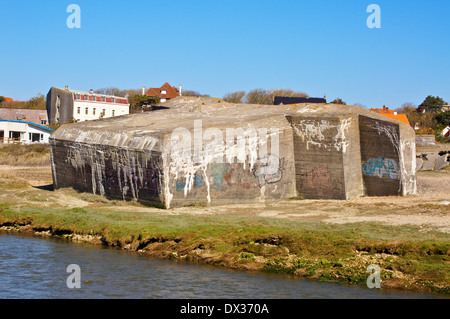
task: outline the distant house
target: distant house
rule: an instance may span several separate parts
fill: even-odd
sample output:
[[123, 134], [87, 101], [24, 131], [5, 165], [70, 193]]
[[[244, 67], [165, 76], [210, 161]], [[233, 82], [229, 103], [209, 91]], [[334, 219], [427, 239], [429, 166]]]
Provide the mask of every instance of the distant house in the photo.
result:
[[385, 106], [384, 105], [382, 109], [378, 108], [373, 108], [369, 110], [375, 112], [376, 112], [390, 118], [400, 121], [409, 125], [411, 125], [410, 124], [406, 115], [404, 114], [400, 114], [393, 110], [391, 110], [387, 107]]
[[17, 143], [25, 144], [38, 143], [48, 143], [50, 135], [54, 130], [44, 126], [39, 125], [35, 123], [23, 121], [7, 120], [0, 120], [0, 143], [8, 144]]
[[415, 110], [419, 113], [424, 114], [428, 111], [426, 109], [422, 108], [418, 108]]
[[327, 103], [326, 98], [303, 97], [291, 97], [275, 96], [274, 99], [274, 105], [282, 105], [280, 104], [286, 105], [290, 104], [309, 103]]
[[160, 98], [160, 102], [165, 102], [176, 97], [181, 96], [181, 94], [182, 88], [180, 84], [179, 89], [178, 89], [172, 86], [168, 83], [166, 82], [159, 88], [149, 88], [145, 93], [145, 95], [150, 96], [157, 96]]
[[24, 103], [25, 102], [19, 101], [14, 101], [12, 98], [3, 96], [4, 100], [4, 103], [11, 104], [9, 105], [16, 104]]
[[[443, 112], [450, 111], [450, 105], [448, 104], [446, 105], [442, 105], [438, 112]], [[428, 109], [422, 108], [418, 108], [415, 110], [419, 113], [424, 114], [430, 111], [426, 110]]]
[[117, 116], [129, 114], [129, 104], [127, 98], [94, 93], [92, 89], [88, 92], [72, 90], [67, 86], [63, 89], [52, 87], [47, 94], [47, 113], [50, 124], [59, 123], [63, 124], [72, 121], [84, 121]]
[[441, 108], [441, 112], [443, 112], [450, 111], [450, 106], [448, 103], [447, 105], [443, 105]]
[[5, 99], [6, 103], [10, 104], [14, 103], [14, 100], [12, 98], [6, 97], [2, 97]]
[[22, 121], [31, 122], [35, 124], [42, 125], [48, 125], [48, 118], [46, 110], [42, 109], [26, 109], [4, 108], [0, 108], [0, 120], [5, 120]]

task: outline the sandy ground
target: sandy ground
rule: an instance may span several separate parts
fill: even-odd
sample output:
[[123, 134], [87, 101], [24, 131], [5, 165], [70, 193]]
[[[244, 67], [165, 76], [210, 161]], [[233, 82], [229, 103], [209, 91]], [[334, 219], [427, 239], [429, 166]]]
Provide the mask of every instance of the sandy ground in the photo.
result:
[[12, 204], [21, 206], [56, 207], [72, 208], [77, 207], [95, 207], [105, 209], [128, 211], [137, 211], [162, 214], [219, 215], [239, 215], [272, 218], [281, 218], [291, 220], [312, 222], [317, 221], [337, 224], [363, 222], [370, 222], [391, 225], [410, 225], [419, 226], [423, 231], [434, 230], [450, 233], [450, 168], [440, 172], [419, 172], [417, 178], [418, 195], [402, 197], [391, 196], [387, 197], [366, 197], [344, 201], [340, 200], [288, 200], [263, 204], [199, 207], [184, 207], [165, 210], [142, 206], [135, 203], [127, 203], [113, 204], [109, 201], [94, 195], [79, 194], [72, 190], [62, 190], [52, 191], [52, 180], [50, 167], [29, 167], [0, 165], [0, 203]]

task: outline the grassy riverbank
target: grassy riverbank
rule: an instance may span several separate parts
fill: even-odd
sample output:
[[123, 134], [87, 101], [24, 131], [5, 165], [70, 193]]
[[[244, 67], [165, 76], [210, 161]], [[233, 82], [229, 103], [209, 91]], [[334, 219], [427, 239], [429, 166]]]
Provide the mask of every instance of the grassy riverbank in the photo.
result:
[[334, 281], [366, 285], [368, 265], [377, 264], [381, 270], [382, 288], [396, 288], [450, 294], [450, 169], [440, 172], [418, 172], [418, 195], [405, 197], [369, 197], [345, 201], [323, 200], [293, 200], [262, 204], [209, 207], [185, 207], [166, 210], [144, 206], [131, 202], [114, 201], [92, 194], [79, 193], [71, 189], [53, 190], [50, 165], [37, 165], [35, 159], [46, 161], [48, 154], [36, 148], [30, 155], [29, 163], [22, 156], [9, 153], [0, 164], [0, 230], [26, 232], [42, 236], [54, 236], [101, 245], [109, 245], [157, 257], [183, 261], [196, 262], [244, 270], [258, 270], [282, 273], [313, 280]]
[[231, 216], [196, 216], [180, 214], [129, 212], [83, 208], [59, 209], [24, 207], [12, 207], [3, 204], [0, 208], [0, 224], [4, 230], [30, 232], [45, 236], [58, 236], [128, 249], [152, 256], [205, 263], [238, 269], [257, 270], [285, 273], [317, 280], [346, 282], [365, 285], [368, 276], [367, 267], [373, 263], [381, 267], [382, 287], [401, 288], [450, 294], [450, 235], [437, 232], [429, 232], [416, 236], [421, 230], [417, 227], [396, 227], [361, 223], [355, 224], [327, 225], [315, 222], [294, 222], [280, 219]]

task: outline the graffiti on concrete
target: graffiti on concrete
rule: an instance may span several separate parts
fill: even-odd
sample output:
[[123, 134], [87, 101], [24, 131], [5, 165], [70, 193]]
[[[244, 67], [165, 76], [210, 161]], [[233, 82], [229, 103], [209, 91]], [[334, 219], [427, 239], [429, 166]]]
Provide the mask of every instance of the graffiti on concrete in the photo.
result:
[[343, 182], [339, 179], [332, 179], [331, 174], [329, 170], [327, 165], [323, 165], [314, 169], [304, 174], [300, 174], [301, 190], [319, 190], [327, 192], [340, 192], [343, 188]]
[[257, 187], [257, 182], [256, 184], [255, 178], [252, 172], [249, 170], [244, 170], [241, 164], [231, 164], [229, 170], [224, 175], [224, 179], [228, 186], [236, 186], [245, 189], [249, 189], [253, 187]]
[[330, 184], [329, 180], [331, 175], [326, 164], [321, 166], [301, 175], [300, 178], [302, 186], [301, 188], [305, 190], [324, 189], [328, 189]]
[[[206, 185], [204, 181], [204, 179], [203, 175], [195, 175], [194, 178], [193, 183], [194, 187], [200, 188]], [[186, 185], [186, 178], [182, 179], [180, 179], [176, 181], [176, 187], [177, 191], [182, 191], [185, 189]]]
[[256, 177], [258, 181], [259, 187], [261, 187], [267, 184], [271, 184], [279, 182], [283, 176], [284, 162], [284, 158], [279, 158], [278, 156], [271, 154], [258, 159], [256, 164], [253, 169], [253, 173], [255, 177]]
[[[195, 175], [193, 179], [193, 186], [199, 188], [207, 185], [212, 185], [214, 190], [218, 191], [222, 191], [225, 186], [240, 187], [238, 188], [249, 189], [253, 187], [262, 187], [267, 184], [273, 184], [278, 182], [282, 179], [285, 162], [284, 158], [280, 158], [275, 155], [267, 155], [258, 159], [254, 165], [252, 170], [244, 169], [243, 164], [237, 163], [214, 163], [209, 166], [207, 175], [208, 181], [204, 180], [204, 175]], [[176, 180], [176, 191], [182, 191], [186, 189], [187, 182], [185, 178]]]
[[364, 175], [371, 176], [375, 176], [381, 178], [386, 178], [393, 180], [397, 180], [399, 177], [398, 166], [395, 160], [381, 157], [376, 158], [371, 158], [362, 164], [362, 171]]

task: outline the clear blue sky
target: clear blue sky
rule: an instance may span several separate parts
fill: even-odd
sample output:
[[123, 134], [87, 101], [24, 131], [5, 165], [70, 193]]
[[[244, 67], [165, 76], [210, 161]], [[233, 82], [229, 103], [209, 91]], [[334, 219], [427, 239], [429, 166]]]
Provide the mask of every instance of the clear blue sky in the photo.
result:
[[[450, 102], [450, 0], [417, 1], [405, 0], [310, 0], [306, 1], [226, 0], [119, 1], [79, 0], [24, 1], [0, 0], [0, 40], [0, 94], [18, 100], [26, 100], [40, 93], [46, 95], [51, 86], [88, 90], [114, 86], [123, 89], [160, 86], [166, 81], [174, 85], [182, 83], [184, 88], [219, 97], [229, 92], [259, 88], [289, 88], [320, 97], [326, 94], [328, 101], [340, 97], [349, 104], [359, 103], [368, 107], [399, 107], [405, 102], [420, 104], [427, 95], [437, 95]], [[70, 15], [66, 10], [71, 2], [81, 7], [81, 29], [69, 29], [65, 22]], [[366, 12], [367, 6], [374, 3], [381, 7], [381, 29], [368, 29], [366, 22], [370, 14]]]

